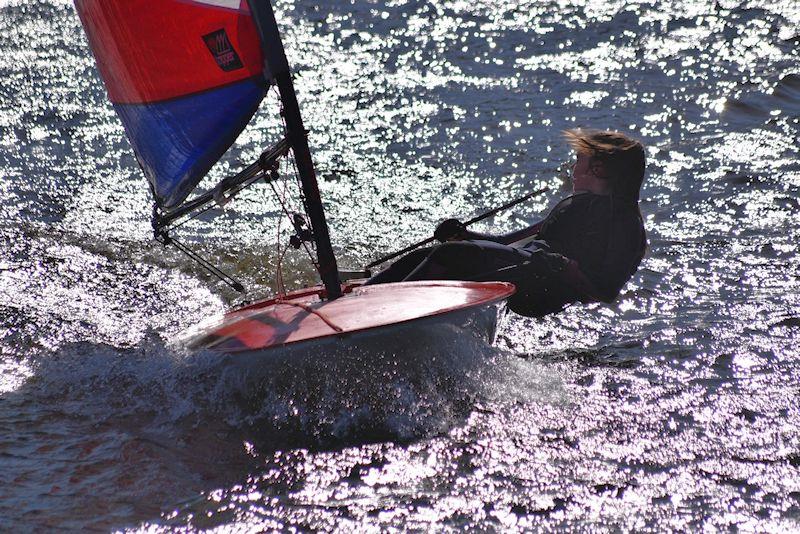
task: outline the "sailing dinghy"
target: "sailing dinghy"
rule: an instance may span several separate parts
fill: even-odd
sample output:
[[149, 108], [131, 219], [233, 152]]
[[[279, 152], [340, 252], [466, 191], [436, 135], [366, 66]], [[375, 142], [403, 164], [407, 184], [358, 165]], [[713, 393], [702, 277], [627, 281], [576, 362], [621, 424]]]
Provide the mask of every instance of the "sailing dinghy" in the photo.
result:
[[[222, 320], [196, 333], [187, 342], [190, 346], [229, 353], [253, 353], [314, 340], [358, 342], [358, 335], [375, 334], [420, 321], [466, 322], [474, 315], [485, 315], [514, 292], [514, 285], [500, 282], [415, 282], [365, 286], [356, 282], [342, 283], [329, 235], [314, 168], [287, 61], [270, 1], [264, 0], [74, 0], [110, 99], [121, 121], [154, 196], [153, 225], [156, 239], [193, 254], [168, 234], [177, 222], [226, 201], [248, 185], [279, 181], [279, 161], [293, 159], [305, 214], [286, 213], [297, 233], [292, 239], [295, 246], [307, 248], [323, 284], [268, 299], [229, 311]], [[248, 124], [271, 86], [279, 91], [285, 137], [263, 152], [257, 160], [237, 174], [224, 179], [212, 190], [189, 198], [190, 194]], [[224, 279], [225, 275], [206, 262], [205, 266]]]

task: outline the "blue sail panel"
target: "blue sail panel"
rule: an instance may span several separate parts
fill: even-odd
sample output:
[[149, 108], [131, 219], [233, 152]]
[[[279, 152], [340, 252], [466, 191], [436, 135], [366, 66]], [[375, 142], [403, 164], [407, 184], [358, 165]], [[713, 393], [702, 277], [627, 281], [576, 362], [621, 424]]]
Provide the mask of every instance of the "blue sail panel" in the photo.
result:
[[212, 90], [178, 98], [147, 104], [114, 104], [115, 108], [120, 117], [142, 168], [151, 185], [157, 202], [161, 208], [168, 210], [180, 204], [214, 164], [226, 151], [254, 114], [266, 91], [264, 80], [259, 76]]

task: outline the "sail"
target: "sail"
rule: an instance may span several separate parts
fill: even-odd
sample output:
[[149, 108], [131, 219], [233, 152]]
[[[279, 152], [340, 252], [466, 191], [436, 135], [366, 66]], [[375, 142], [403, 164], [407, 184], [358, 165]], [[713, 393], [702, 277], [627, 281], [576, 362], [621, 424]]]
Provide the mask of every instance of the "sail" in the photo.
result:
[[121, 120], [141, 166], [150, 184], [158, 205], [165, 211], [178, 206], [235, 140], [255, 112], [265, 93], [270, 75], [265, 69], [259, 36], [245, 0], [75, 0], [75, 5], [85, 30], [110, 99]]

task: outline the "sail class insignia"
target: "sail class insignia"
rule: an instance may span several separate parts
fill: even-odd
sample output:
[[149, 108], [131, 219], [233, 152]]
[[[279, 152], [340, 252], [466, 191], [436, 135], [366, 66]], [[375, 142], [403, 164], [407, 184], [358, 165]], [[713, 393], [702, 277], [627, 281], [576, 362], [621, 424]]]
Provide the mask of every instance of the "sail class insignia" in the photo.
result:
[[243, 65], [238, 55], [233, 47], [227, 34], [223, 28], [203, 36], [203, 40], [220, 68], [225, 71], [231, 71], [243, 68]]

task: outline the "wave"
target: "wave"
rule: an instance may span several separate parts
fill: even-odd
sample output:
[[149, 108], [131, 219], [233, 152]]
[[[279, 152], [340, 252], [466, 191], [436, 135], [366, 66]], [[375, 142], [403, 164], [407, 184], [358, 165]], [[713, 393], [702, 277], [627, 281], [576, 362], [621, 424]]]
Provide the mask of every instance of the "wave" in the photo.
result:
[[265, 450], [290, 447], [336, 447], [352, 443], [391, 440], [409, 440], [444, 432], [468, 413], [477, 400], [492, 395], [492, 388], [503, 379], [491, 380], [490, 376], [508, 368], [497, 364], [514, 357], [498, 351], [465, 329], [439, 325], [422, 325], [390, 337], [378, 337], [356, 345], [333, 343], [326, 347], [284, 349], [260, 356], [236, 356], [205, 352], [191, 353], [167, 346], [155, 333], [148, 334], [144, 341], [129, 350], [85, 342], [66, 345], [54, 353], [36, 359], [32, 378], [15, 394], [36, 399], [44, 405], [56, 405], [90, 424], [114, 422], [153, 432], [223, 428]]

